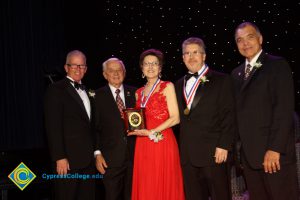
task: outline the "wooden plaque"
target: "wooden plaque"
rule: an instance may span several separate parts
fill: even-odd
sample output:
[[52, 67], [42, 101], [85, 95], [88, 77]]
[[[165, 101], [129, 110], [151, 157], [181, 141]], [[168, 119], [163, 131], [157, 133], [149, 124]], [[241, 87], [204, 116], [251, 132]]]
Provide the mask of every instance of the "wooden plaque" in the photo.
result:
[[145, 129], [146, 129], [145, 112], [145, 108], [126, 108], [128, 109], [123, 109], [124, 117], [124, 121], [126, 129], [129, 132], [134, 130]]

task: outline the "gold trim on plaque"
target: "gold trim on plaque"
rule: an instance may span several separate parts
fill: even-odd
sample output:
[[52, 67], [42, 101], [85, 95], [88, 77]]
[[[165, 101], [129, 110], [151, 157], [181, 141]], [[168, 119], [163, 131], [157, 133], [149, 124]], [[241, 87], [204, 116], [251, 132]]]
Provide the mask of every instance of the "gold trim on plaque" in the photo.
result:
[[141, 122], [142, 124], [142, 119], [141, 115], [137, 112], [131, 112], [128, 117], [128, 120], [130, 124], [132, 127], [136, 127], [140, 126]]

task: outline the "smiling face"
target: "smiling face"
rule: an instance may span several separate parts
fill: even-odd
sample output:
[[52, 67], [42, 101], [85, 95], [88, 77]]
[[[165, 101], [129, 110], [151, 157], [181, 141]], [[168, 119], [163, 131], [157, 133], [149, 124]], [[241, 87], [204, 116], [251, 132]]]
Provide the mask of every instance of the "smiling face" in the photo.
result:
[[104, 77], [109, 83], [110, 84], [116, 88], [119, 88], [122, 84], [125, 77], [125, 70], [120, 62], [121, 61], [115, 60], [111, 60], [106, 63], [106, 67], [104, 68], [103, 75]]
[[[68, 58], [66, 63], [64, 66], [66, 72], [68, 77], [72, 78], [75, 82], [80, 82], [87, 70], [86, 63], [86, 59], [84, 55], [77, 53], [78, 54], [74, 54], [69, 57]], [[86, 66], [84, 67], [79, 67], [81, 66]]]
[[184, 47], [183, 52], [183, 61], [190, 72], [194, 73], [199, 71], [205, 63], [206, 55], [206, 54], [203, 48], [202, 48], [197, 44], [188, 44]]
[[159, 63], [159, 61], [157, 57], [153, 55], [147, 55], [149, 56], [145, 56], [141, 67], [142, 67], [142, 71], [146, 78], [149, 79], [154, 79], [158, 78], [159, 75], [161, 71], [161, 67]]
[[258, 32], [256, 30], [253, 26], [249, 25], [246, 26], [238, 29], [237, 30], [235, 36], [235, 40], [240, 54], [247, 58], [248, 61], [251, 61], [254, 56], [262, 49], [262, 43], [263, 39], [261, 34]]

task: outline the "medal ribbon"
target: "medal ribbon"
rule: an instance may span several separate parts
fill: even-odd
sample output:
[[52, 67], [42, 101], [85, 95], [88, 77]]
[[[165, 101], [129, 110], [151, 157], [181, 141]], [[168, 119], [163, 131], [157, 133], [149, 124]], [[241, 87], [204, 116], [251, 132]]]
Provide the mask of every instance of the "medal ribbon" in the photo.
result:
[[205, 65], [203, 69], [201, 69], [199, 76], [191, 88], [187, 93], [186, 90], [186, 86], [185, 86], [186, 84], [184, 83], [183, 91], [184, 95], [184, 97], [187, 107], [191, 102], [192, 97], [194, 97], [196, 89], [197, 89], [199, 84], [200, 84], [201, 80], [202, 77], [206, 75], [209, 69], [207, 65]]
[[144, 95], [144, 91], [142, 91], [141, 106], [143, 108], [145, 108], [148, 101], [153, 92], [154, 92], [160, 81], [160, 78], [159, 80], [158, 78], [152, 87], [144, 103], [144, 99], [145, 97]]

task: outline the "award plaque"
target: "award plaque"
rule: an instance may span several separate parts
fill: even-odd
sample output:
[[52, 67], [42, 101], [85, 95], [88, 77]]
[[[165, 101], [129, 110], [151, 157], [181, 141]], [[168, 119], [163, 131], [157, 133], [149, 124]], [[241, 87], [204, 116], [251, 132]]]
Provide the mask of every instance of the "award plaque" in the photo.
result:
[[126, 108], [128, 109], [123, 109], [125, 126], [127, 131], [129, 132], [134, 130], [145, 129], [146, 129], [145, 113], [144, 112], [145, 108]]

